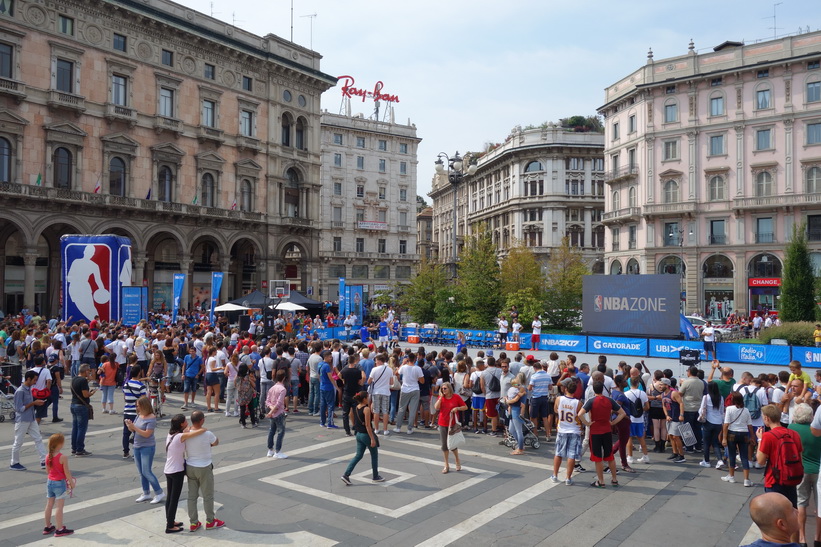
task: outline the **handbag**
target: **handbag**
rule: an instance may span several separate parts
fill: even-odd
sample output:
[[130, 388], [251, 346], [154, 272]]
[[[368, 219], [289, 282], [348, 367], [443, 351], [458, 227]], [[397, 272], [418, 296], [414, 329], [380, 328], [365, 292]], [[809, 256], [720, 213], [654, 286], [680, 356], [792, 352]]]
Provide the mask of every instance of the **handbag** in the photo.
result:
[[84, 397], [80, 396], [74, 389], [72, 384], [71, 390], [74, 395], [79, 400], [85, 405], [88, 410], [89, 420], [94, 420], [94, 411], [93, 406], [86, 402]]
[[[51, 396], [51, 389], [47, 387], [48, 388], [42, 389], [38, 389], [32, 388], [31, 391], [32, 397], [35, 399], [49, 399]], [[38, 382], [45, 368], [43, 367], [38, 375]]]
[[455, 414], [451, 414], [451, 416], [447, 439], [447, 446], [448, 450], [455, 450], [464, 445], [466, 441], [462, 429], [461, 423], [456, 419]]

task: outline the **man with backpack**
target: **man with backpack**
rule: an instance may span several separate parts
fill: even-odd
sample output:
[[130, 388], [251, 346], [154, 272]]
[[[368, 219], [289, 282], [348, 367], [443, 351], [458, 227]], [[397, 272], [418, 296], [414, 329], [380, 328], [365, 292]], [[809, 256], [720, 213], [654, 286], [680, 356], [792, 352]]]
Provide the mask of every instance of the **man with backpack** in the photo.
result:
[[482, 387], [485, 397], [485, 410], [486, 416], [491, 420], [491, 428], [489, 434], [492, 438], [497, 435], [498, 419], [498, 412], [497, 407], [501, 394], [501, 381], [502, 371], [497, 365], [495, 358], [488, 357], [486, 363], [487, 367], [483, 372], [481, 376], [481, 381]]
[[[630, 404], [630, 442], [627, 446], [628, 450], [628, 455], [627, 460], [630, 465], [635, 462], [644, 463], [650, 463], [645, 437], [644, 413], [649, 410], [649, 401], [645, 392], [639, 388], [638, 384], [633, 384], [631, 388], [625, 393], [625, 395]], [[643, 456], [634, 461], [632, 453], [634, 439], [638, 441], [640, 445]]]
[[[765, 492], [777, 492], [789, 499], [794, 508], [797, 508], [797, 486], [802, 480], [804, 473], [802, 458], [803, 447], [801, 438], [798, 432], [780, 426], [781, 411], [774, 405], [765, 405], [760, 409], [763, 425], [771, 429], [765, 432], [761, 426], [756, 431], [756, 436], [758, 440], [758, 449], [756, 455], [757, 464], [766, 465], [764, 477]], [[797, 542], [798, 536], [797, 530], [792, 540]]]
[[[751, 424], [755, 428], [763, 427], [764, 425], [761, 409], [769, 404], [766, 391], [760, 384], [760, 380], [753, 378], [749, 372], [742, 373], [742, 383], [736, 386], [733, 390], [740, 392], [743, 398], [744, 406], [749, 412], [752, 420]], [[751, 443], [748, 455], [750, 461], [753, 462], [756, 469], [760, 469], [764, 466], [759, 463], [755, 457], [755, 449]]]

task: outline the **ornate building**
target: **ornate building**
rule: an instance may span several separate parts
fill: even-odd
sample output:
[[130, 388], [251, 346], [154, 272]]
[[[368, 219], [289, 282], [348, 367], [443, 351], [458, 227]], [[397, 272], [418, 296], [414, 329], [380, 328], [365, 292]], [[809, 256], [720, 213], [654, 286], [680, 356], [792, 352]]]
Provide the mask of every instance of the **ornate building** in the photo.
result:
[[22, 0], [5, 0], [0, 11], [0, 198], [5, 203], [0, 213], [0, 288], [6, 313], [31, 305], [50, 315], [58, 312], [60, 300], [59, 237], [71, 233], [112, 233], [132, 238], [134, 284], [148, 284], [154, 308], [170, 307], [173, 272], [188, 272], [182, 308], [206, 302], [211, 270], [227, 272], [221, 298], [236, 297], [270, 279], [290, 279], [295, 288], [304, 289], [317, 277], [320, 205], [320, 94], [336, 81], [319, 70], [320, 55], [271, 34], [256, 36], [167, 0], [99, 0], [46, 3]]
[[[461, 252], [465, 234], [470, 235], [481, 223], [491, 230], [501, 260], [510, 248], [520, 243], [530, 247], [541, 262], [546, 262], [552, 250], [560, 246], [565, 235], [572, 246], [580, 248], [591, 269], [596, 272], [601, 270], [604, 241], [604, 228], [601, 222], [604, 194], [602, 149], [603, 135], [593, 132], [577, 132], [550, 123], [542, 128], [514, 130], [507, 140], [479, 157], [476, 174], [467, 177], [456, 187], [457, 197], [457, 255]], [[433, 246], [438, 249], [438, 258], [445, 263], [452, 263], [453, 251], [452, 244], [454, 218], [453, 189], [446, 175], [438, 175], [433, 178], [432, 191], [428, 194], [433, 200]]]
[[604, 221], [608, 227], [606, 257], [608, 273], [668, 273], [682, 277], [682, 306], [688, 314], [697, 311], [718, 320], [735, 311], [745, 313], [778, 308], [784, 249], [795, 225], [805, 221], [816, 271], [821, 272], [821, 31], [756, 43], [726, 42], [705, 53], [697, 53], [691, 41], [688, 54], [657, 61], [649, 51], [646, 65], [605, 89], [606, 102], [599, 110], [606, 117], [605, 146], [607, 197]]
[[417, 147], [421, 139], [416, 136], [416, 125], [394, 123], [391, 110], [388, 122], [368, 119], [361, 115], [339, 115], [324, 111], [321, 116], [322, 142], [322, 202], [326, 205], [321, 222], [320, 256], [323, 262], [320, 276], [321, 300], [334, 300], [338, 298], [339, 278], [344, 277], [348, 285], [363, 285], [366, 298], [391, 291], [394, 284], [408, 282], [414, 273], [418, 262], [416, 229], [414, 225], [416, 212]]

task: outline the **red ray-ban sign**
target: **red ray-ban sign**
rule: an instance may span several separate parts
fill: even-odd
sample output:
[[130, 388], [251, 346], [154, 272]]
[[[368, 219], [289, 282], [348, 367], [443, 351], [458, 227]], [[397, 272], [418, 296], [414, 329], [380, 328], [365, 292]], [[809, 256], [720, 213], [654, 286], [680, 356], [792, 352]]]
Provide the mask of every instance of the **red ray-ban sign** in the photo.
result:
[[394, 102], [399, 103], [399, 96], [381, 92], [384, 86], [382, 81], [376, 82], [372, 91], [361, 88], [354, 87], [355, 79], [351, 76], [344, 75], [337, 78], [342, 85], [341, 90], [344, 97], [361, 97], [362, 103], [367, 99], [372, 99], [376, 101]]

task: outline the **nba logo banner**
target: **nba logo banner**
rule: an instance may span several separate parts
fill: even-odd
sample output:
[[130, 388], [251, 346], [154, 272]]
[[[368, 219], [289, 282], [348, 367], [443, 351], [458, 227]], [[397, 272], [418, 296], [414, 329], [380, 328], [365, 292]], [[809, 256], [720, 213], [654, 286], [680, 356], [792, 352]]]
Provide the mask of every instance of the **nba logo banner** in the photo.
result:
[[106, 321], [118, 321], [121, 317], [121, 287], [131, 286], [131, 243], [128, 238], [112, 235], [66, 235], [61, 237], [61, 268], [63, 299], [63, 320], [68, 321], [82, 320], [89, 322], [97, 316]]

